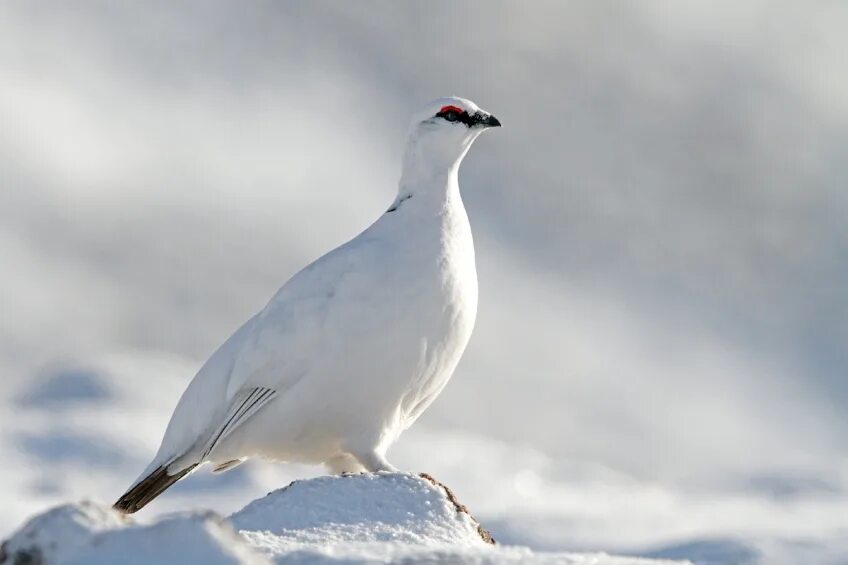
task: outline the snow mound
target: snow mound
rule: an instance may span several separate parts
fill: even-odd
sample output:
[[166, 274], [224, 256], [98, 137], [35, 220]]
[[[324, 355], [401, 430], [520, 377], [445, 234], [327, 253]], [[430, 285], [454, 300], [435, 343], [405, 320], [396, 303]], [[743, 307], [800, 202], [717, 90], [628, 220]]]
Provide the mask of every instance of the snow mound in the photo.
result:
[[527, 563], [562, 563], [604, 565], [656, 564], [660, 561], [593, 554], [535, 553], [526, 548], [498, 546], [448, 489], [427, 475], [417, 476], [400, 473], [382, 473], [317, 478], [295, 482], [253, 502], [226, 519], [210, 512], [175, 515], [144, 526], [104, 506], [89, 502], [58, 507], [30, 520], [0, 549], [0, 564], [103, 564], [182, 563], [266, 565], [272, 563], [404, 562]]
[[272, 531], [276, 540], [298, 543], [305, 540], [319, 542], [376, 542], [391, 541], [408, 545], [435, 543], [467, 546], [493, 542], [491, 537], [456, 499], [450, 491], [426, 475], [420, 477], [398, 473], [371, 474], [322, 477], [306, 481], [296, 481], [287, 487], [254, 502], [231, 516], [232, 524], [241, 531]]
[[268, 565], [269, 561], [258, 553], [219, 516], [211, 512], [166, 518], [151, 525], [124, 528], [97, 535], [81, 550], [57, 562], [70, 565], [146, 565], [152, 563], [222, 565], [236, 564], [253, 565]]
[[74, 505], [63, 505], [48, 511], [32, 519], [11, 538], [5, 542], [0, 549], [0, 562], [18, 564], [58, 563], [89, 545], [92, 539], [101, 532], [118, 529], [128, 524], [129, 520], [107, 507], [85, 501]]

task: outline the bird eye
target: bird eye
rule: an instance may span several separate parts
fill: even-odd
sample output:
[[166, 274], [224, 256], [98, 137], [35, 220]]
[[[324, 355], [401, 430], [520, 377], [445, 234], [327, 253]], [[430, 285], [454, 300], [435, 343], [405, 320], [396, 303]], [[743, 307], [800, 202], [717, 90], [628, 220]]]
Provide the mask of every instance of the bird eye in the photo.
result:
[[436, 117], [440, 117], [445, 119], [446, 121], [453, 122], [459, 121], [465, 113], [461, 108], [454, 106], [443, 106], [440, 110], [436, 115]]

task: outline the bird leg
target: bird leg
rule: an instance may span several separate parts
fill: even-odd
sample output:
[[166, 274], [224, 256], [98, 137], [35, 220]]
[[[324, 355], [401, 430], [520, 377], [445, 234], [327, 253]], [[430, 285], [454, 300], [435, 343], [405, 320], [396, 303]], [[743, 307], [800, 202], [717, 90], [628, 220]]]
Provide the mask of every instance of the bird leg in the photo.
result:
[[399, 470], [389, 463], [383, 453], [376, 450], [370, 450], [366, 451], [355, 451], [351, 454], [370, 472], [386, 471], [391, 472], [396, 472]]
[[328, 469], [331, 474], [352, 474], [361, 473], [366, 471], [365, 467], [355, 458], [351, 454], [343, 453], [326, 461], [324, 464]]

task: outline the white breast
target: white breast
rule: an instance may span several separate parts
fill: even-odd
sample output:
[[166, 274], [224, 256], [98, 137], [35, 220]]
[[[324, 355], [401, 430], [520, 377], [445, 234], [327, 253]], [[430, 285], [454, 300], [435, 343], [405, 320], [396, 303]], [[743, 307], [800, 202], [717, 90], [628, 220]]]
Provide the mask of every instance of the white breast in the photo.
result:
[[[404, 310], [408, 316], [410, 343], [417, 345], [416, 355], [408, 360], [412, 362], [406, 370], [411, 378], [406, 382], [399, 406], [400, 420], [397, 425], [402, 429], [411, 425], [447, 384], [470, 338], [476, 317], [478, 293], [473, 241], [467, 216], [457, 191], [454, 198], [448, 201], [434, 223], [439, 234], [428, 233], [430, 229], [412, 221], [411, 240], [406, 245], [409, 258], [406, 269], [399, 270], [411, 276], [408, 284], [410, 289]], [[420, 223], [425, 223], [433, 218], [425, 217]], [[410, 210], [410, 216], [414, 216], [416, 210]]]

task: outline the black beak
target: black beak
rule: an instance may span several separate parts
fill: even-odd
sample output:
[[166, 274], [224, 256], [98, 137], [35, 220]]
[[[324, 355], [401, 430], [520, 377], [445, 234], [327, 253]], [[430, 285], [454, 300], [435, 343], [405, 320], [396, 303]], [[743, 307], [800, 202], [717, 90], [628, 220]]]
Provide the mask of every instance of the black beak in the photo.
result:
[[491, 127], [501, 127], [501, 123], [497, 118], [490, 114], [485, 114], [481, 112], [478, 112], [473, 115], [472, 119], [473, 125], [486, 128]]

